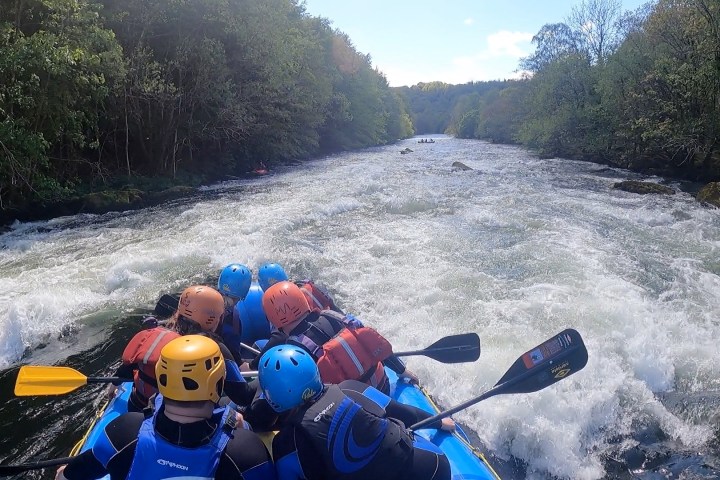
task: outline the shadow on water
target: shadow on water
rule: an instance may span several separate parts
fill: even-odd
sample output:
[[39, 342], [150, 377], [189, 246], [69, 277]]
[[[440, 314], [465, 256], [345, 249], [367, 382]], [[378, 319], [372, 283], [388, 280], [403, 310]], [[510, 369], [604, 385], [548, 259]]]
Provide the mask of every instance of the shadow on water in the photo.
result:
[[[60, 396], [14, 397], [13, 392], [18, 366], [0, 373], [0, 390], [4, 397], [0, 407], [0, 431], [4, 432], [0, 439], [0, 464], [24, 463], [67, 456], [71, 448], [81, 439], [99, 407], [104, 402], [103, 395], [104, 385], [90, 385], [82, 387], [69, 394]], [[76, 369], [89, 376], [109, 376], [116, 367], [126, 343], [139, 328], [137, 317], [123, 319], [112, 326], [107, 339], [96, 345], [59, 363]], [[13, 478], [54, 478], [55, 467], [41, 471], [32, 471]]]

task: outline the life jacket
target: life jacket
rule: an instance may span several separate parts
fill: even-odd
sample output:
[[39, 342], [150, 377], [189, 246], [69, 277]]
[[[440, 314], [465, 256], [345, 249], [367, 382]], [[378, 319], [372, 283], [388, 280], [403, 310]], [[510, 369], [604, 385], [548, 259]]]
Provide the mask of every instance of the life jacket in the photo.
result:
[[[362, 326], [357, 319], [349, 315], [343, 315], [331, 310], [322, 310], [316, 320], [308, 321], [310, 328], [300, 335], [292, 335], [288, 339], [305, 347], [315, 357], [323, 382], [334, 384], [347, 380], [358, 380], [380, 389], [387, 379], [381, 362], [392, 355], [392, 347], [388, 341], [374, 329]], [[312, 329], [323, 337], [320, 345], [306, 334]]]
[[122, 362], [126, 365], [138, 365], [133, 374], [133, 393], [140, 408], [146, 406], [148, 399], [158, 392], [155, 376], [155, 366], [159, 359], [162, 348], [172, 340], [180, 336], [177, 332], [161, 327], [154, 327], [139, 332], [131, 339], [122, 354]]
[[316, 284], [311, 279], [307, 279], [294, 282], [298, 286], [305, 296], [311, 309], [312, 310], [318, 312], [324, 310], [338, 310], [334, 302], [329, 293], [322, 287]]
[[329, 385], [317, 401], [296, 411], [288, 418], [288, 422], [304, 433], [320, 456], [327, 472], [326, 477], [338, 480], [354, 480], [369, 479], [378, 480], [399, 478], [402, 471], [411, 455], [413, 439], [409, 432], [384, 415], [384, 410], [378, 409], [383, 413], [371, 412], [363, 408], [349, 397], [336, 385]]
[[170, 443], [157, 434], [154, 427], [156, 417], [162, 406], [162, 397], [158, 394], [155, 401], [155, 413], [143, 421], [138, 435], [138, 439], [133, 460], [126, 480], [142, 480], [149, 479], [158, 480], [184, 478], [196, 480], [213, 480], [222, 455], [236, 428], [237, 412], [230, 406], [214, 410], [212, 420], [218, 427], [208, 443], [195, 448], [187, 448]]

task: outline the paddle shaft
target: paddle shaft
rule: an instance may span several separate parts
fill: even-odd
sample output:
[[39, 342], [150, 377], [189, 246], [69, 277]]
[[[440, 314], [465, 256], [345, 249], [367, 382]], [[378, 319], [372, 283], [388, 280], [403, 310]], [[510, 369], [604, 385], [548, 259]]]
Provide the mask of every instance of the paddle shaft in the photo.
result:
[[433, 423], [448, 417], [481, 401], [496, 395], [504, 393], [505, 392], [499, 391], [497, 386], [479, 396], [465, 402], [426, 419], [411, 426], [409, 430], [417, 430], [425, 427]]
[[86, 380], [87, 383], [106, 383], [119, 382], [119, 383], [126, 382], [130, 382], [134, 380], [132, 378], [112, 377], [87, 377]]
[[0, 476], [6, 476], [15, 475], [27, 471], [68, 464], [74, 457], [63, 457], [59, 458], [46, 460], [23, 464], [11, 465], [0, 465]]
[[587, 351], [579, 333], [569, 328], [537, 347], [523, 354], [492, 389], [476, 397], [415, 424], [411, 426], [409, 430], [416, 430], [427, 426], [495, 395], [514, 393], [527, 393], [540, 390], [584, 368], [587, 362]]
[[394, 353], [395, 356], [402, 356], [425, 355], [434, 353], [449, 352], [455, 352], [468, 351], [477, 349], [476, 347], [462, 345], [458, 346], [454, 346], [435, 348], [428, 348], [420, 350], [407, 351]]

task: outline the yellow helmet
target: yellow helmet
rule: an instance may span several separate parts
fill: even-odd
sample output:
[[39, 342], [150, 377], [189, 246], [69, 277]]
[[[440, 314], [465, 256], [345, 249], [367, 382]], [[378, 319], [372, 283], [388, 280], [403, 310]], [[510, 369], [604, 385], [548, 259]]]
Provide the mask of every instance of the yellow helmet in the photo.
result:
[[166, 398], [179, 401], [200, 401], [207, 400], [217, 403], [220, 398], [226, 373], [226, 366], [218, 344], [210, 338], [199, 335], [187, 335], [175, 339], [166, 344], [161, 351], [159, 360], [155, 367], [155, 371], [159, 392]]
[[220, 293], [212, 287], [197, 285], [186, 288], [179, 298], [177, 313], [199, 324], [203, 331], [215, 331], [222, 318], [225, 308], [224, 299]]

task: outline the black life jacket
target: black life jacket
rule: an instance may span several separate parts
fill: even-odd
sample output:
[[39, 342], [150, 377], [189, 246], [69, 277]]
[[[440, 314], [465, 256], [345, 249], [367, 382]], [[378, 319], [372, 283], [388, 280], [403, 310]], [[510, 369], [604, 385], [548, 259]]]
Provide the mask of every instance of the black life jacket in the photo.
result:
[[320, 455], [327, 472], [327, 477], [339, 480], [378, 480], [398, 478], [410, 459], [413, 446], [412, 436], [406, 429], [384, 416], [384, 411], [378, 405], [378, 411], [373, 413], [363, 408], [349, 397], [336, 385], [329, 385], [317, 401], [296, 411], [288, 418], [288, 422], [301, 431], [311, 442], [314, 450]]

